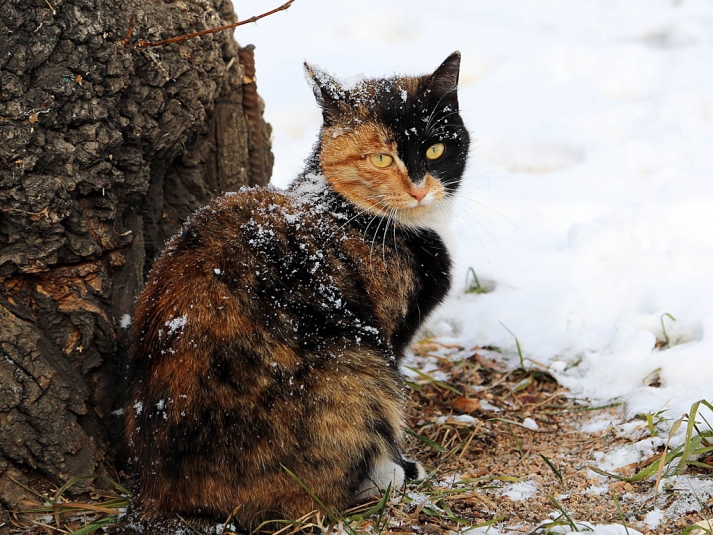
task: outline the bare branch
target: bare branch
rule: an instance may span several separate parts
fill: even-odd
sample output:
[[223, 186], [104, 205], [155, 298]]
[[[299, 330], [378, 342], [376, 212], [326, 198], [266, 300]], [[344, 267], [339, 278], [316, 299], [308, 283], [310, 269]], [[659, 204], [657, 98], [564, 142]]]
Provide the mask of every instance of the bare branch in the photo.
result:
[[[153, 42], [144, 40], [140, 40], [134, 45], [142, 48], [160, 46], [181, 42], [191, 38], [214, 33], [237, 27], [243, 25], [255, 22], [263, 18], [288, 9], [295, 0], [288, 0], [286, 3], [272, 10], [239, 22], [234, 23], [220, 27], [204, 30], [167, 39]], [[122, 40], [122, 44], [128, 44], [133, 28], [133, 24], [131, 24], [126, 38]]]

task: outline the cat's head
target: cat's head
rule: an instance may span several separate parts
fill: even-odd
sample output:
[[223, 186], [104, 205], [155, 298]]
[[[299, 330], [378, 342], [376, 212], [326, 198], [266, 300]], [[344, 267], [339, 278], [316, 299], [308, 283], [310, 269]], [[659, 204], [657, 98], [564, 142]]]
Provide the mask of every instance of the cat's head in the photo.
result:
[[459, 114], [457, 90], [461, 54], [455, 51], [431, 74], [414, 77], [395, 77], [379, 79], [363, 79], [353, 83], [336, 79], [324, 72], [305, 64], [316, 98], [322, 109], [324, 121], [320, 136], [320, 163], [323, 174], [337, 192], [364, 211], [388, 217], [410, 227], [431, 226], [432, 220], [445, 211], [444, 205], [457, 189], [465, 168], [469, 144], [469, 135]]

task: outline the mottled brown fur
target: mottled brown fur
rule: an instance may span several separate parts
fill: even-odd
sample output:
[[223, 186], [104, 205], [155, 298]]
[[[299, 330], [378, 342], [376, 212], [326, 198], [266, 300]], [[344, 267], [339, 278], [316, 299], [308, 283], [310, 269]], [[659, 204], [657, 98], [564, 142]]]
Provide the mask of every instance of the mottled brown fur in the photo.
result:
[[[288, 470], [330, 509], [339, 510], [351, 504], [369, 485], [385, 488], [395, 474], [398, 484], [406, 477], [420, 477], [417, 465], [400, 457], [405, 387], [397, 365], [421, 322], [448, 291], [450, 261], [444, 245], [434, 230], [418, 228], [446, 194], [445, 186], [434, 174], [462, 173], [467, 132], [451, 148], [455, 171], [434, 167], [415, 180], [412, 162], [402, 158], [396, 130], [362, 102], [367, 98], [386, 100], [383, 90], [440, 106], [444, 98], [431, 93], [434, 79], [448, 76], [455, 92], [459, 56], [452, 55], [434, 76], [365, 82], [332, 105], [311, 168], [296, 181], [290, 193], [256, 188], [218, 198], [192, 216], [153, 268], [132, 320], [131, 389], [126, 418], [126, 431], [139, 481], [133, 509], [142, 523], [168, 526], [179, 516], [204, 527], [225, 521], [229, 515], [245, 530], [267, 521], [301, 516], [318, 507]], [[393, 165], [377, 169], [368, 156], [382, 153], [393, 155]], [[427, 200], [415, 200], [413, 190], [425, 187], [434, 194]], [[423, 113], [434, 113], [418, 101]]]
[[[262, 408], [258, 397], [275, 382], [268, 369], [233, 369], [232, 382], [243, 385], [238, 399], [231, 384], [217, 384], [207, 392], [198, 383], [215, 371], [206, 345], [253, 338], [256, 332], [260, 332], [260, 344], [248, 342], [249, 351], [275, 364], [274, 368], [291, 374], [304, 357], [251, 319], [244, 289], [257, 290], [251, 265], [230, 264], [231, 259], [246, 256], [244, 240], [233, 232], [250, 220], [278, 227], [286, 223], [267, 208], [272, 205], [282, 206], [286, 213], [295, 212], [294, 201], [279, 193], [256, 190], [217, 200], [200, 213], [194, 222], [209, 238], [197, 248], [184, 246], [176, 239], [169, 247], [169, 253], [158, 260], [136, 310], [133, 322], [146, 328], [135, 340], [134, 354], [147, 354], [152, 361], [152, 370], [145, 380], [150, 384], [136, 384], [132, 399], [144, 399], [141, 415], [132, 403], [126, 425], [134, 450], [144, 455], [138, 462], [142, 484], [136, 504], [147, 517], [204, 509], [211, 503], [217, 512], [231, 511], [240, 503], [235, 519], [247, 527], [272, 518], [299, 516], [317, 506], [285, 471], [265, 475], [260, 466], [275, 466], [294, 455], [286, 450], [305, 447], [287, 424], [294, 417], [289, 403]], [[392, 428], [402, 427], [402, 390], [393, 377], [393, 365], [371, 351], [350, 350], [324, 365], [316, 379], [295, 384], [293, 391], [308, 387], [311, 402], [321, 408], [309, 422], [310, 436], [309, 454], [325, 460], [318, 468], [305, 464], [289, 466], [329, 507], [343, 508], [354, 498], [345, 492], [334, 493], [348, 475], [345, 471], [374, 438], [368, 431], [374, 424], [374, 414], [385, 417]], [[223, 459], [206, 459], [204, 463], [193, 461], [188, 474], [190, 485], [201, 491], [193, 494], [180, 491], [186, 482], [175, 480], [153, 453], [174, 448], [165, 432], [147, 434], [136, 431], [149, 404], [158, 405], [163, 399], [158, 425], [180, 425], [201, 406], [208, 406], [217, 411], [267, 411], [266, 416], [277, 419], [273, 435], [281, 438], [281, 442], [255, 452], [251, 458], [226, 450]], [[373, 300], [379, 322], [387, 325], [404, 313], [403, 296], [413, 291], [414, 284], [401, 262], [384, 262], [355, 231], [341, 236], [347, 263], [369, 270], [366, 295], [361, 297]], [[166, 325], [187, 314], [186, 324], [169, 344], [161, 341], [169, 329]], [[217, 277], [214, 269], [226, 270], [234, 280], [243, 282], [237, 290]], [[237, 479], [224, 467], [232, 462], [244, 463], [243, 474]], [[388, 451], [387, 445], [376, 443], [378, 451]], [[339, 276], [339, 265], [332, 265], [334, 275]], [[284, 504], [280, 509], [269, 513], [277, 503]], [[188, 292], [184, 280], [192, 281]]]

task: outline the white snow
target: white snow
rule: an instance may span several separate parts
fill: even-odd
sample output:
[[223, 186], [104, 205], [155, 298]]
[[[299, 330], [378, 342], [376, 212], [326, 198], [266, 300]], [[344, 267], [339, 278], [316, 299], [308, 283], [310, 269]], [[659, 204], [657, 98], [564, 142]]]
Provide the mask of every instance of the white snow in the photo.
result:
[[503, 487], [502, 494], [514, 501], [521, 501], [535, 496], [538, 490], [538, 485], [533, 481], [521, 481]]
[[183, 329], [187, 323], [188, 319], [188, 314], [183, 315], [175, 318], [165, 323], [168, 328], [168, 335], [175, 333], [175, 332]]
[[664, 517], [664, 513], [660, 509], [656, 508], [646, 514], [645, 518], [645, 522], [651, 530], [655, 530], [659, 525]]
[[440, 425], [447, 423], [460, 423], [464, 424], [477, 425], [478, 421], [477, 419], [469, 415], [463, 414], [458, 415], [442, 416], [437, 419], [437, 423]]
[[658, 447], [664, 445], [666, 441], [658, 436], [623, 446], [607, 455], [601, 452], [595, 452], [594, 459], [596, 462], [596, 466], [603, 470], [610, 472], [622, 467], [647, 460], [655, 454]]
[[[642, 533], [632, 528], [617, 524], [593, 524], [586, 522], [576, 522], [577, 530], [579, 532], [585, 532], [589, 535], [640, 535]], [[558, 534], [571, 533], [574, 531], [567, 526], [555, 526], [548, 529], [548, 533]]]
[[486, 400], [480, 400], [480, 405], [482, 410], [486, 411], [495, 412], [501, 412], [500, 408], [493, 405]]
[[128, 314], [124, 314], [121, 319], [120, 322], [120, 328], [124, 329], [128, 329], [131, 325], [131, 316]]
[[523, 420], [522, 425], [524, 427], [530, 430], [535, 430], [539, 429], [539, 426], [536, 421], [531, 418], [528, 417]]

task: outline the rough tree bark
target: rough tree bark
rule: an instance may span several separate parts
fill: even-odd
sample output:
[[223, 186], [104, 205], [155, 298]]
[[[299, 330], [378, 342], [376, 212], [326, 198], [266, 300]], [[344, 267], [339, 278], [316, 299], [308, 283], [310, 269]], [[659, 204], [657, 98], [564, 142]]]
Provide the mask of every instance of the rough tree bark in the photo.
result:
[[192, 211], [219, 192], [267, 182], [271, 173], [270, 128], [262, 120], [262, 107], [256, 93], [251, 49], [240, 50], [228, 31], [163, 47], [142, 49], [122, 45], [132, 14], [136, 20], [135, 38], [154, 40], [235, 22], [230, 0], [0, 0], [0, 503], [10, 510], [27, 497], [24, 489], [13, 481], [33, 485], [39, 478], [58, 485], [73, 477], [96, 474], [103, 464], [111, 463], [119, 418], [111, 413], [119, 406], [126, 338], [126, 320], [149, 267], [167, 239]]

